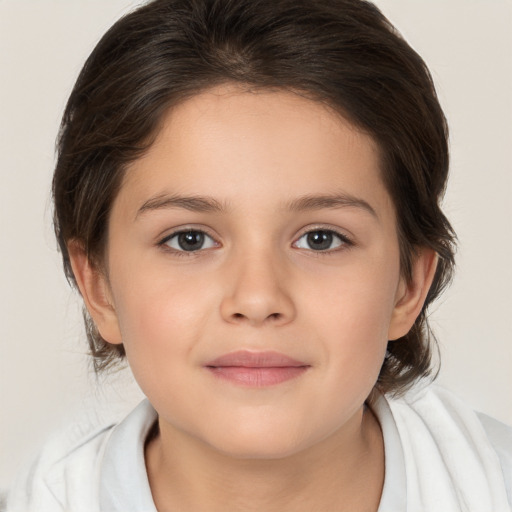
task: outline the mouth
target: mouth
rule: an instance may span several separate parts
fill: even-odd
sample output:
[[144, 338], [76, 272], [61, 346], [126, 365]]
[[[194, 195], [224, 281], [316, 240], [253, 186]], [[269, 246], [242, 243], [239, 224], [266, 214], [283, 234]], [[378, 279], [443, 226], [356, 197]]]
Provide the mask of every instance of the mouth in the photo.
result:
[[298, 361], [283, 354], [269, 351], [263, 352], [239, 351], [223, 355], [207, 363], [204, 367], [218, 378], [238, 385], [250, 387], [264, 387], [276, 385], [298, 377], [305, 373], [310, 366], [304, 362]]

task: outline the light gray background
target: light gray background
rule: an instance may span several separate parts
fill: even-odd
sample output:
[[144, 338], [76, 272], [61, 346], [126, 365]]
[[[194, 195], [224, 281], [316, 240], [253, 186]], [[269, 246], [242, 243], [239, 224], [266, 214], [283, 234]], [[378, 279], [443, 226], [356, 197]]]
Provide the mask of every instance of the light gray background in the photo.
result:
[[[0, 0], [0, 332], [0, 488], [7, 487], [16, 469], [29, 458], [49, 433], [93, 404], [103, 417], [114, 417], [130, 408], [141, 397], [128, 372], [96, 382], [88, 370], [79, 302], [66, 283], [52, 233], [49, 190], [54, 160], [54, 142], [62, 110], [80, 67], [98, 39], [119, 16], [138, 3], [130, 0]], [[432, 323], [440, 340], [442, 363], [440, 381], [474, 407], [512, 425], [512, 261], [512, 201], [512, 0], [380, 0], [376, 2], [429, 64], [451, 127], [452, 167], [445, 208], [459, 236], [458, 274], [452, 287], [433, 310]]]

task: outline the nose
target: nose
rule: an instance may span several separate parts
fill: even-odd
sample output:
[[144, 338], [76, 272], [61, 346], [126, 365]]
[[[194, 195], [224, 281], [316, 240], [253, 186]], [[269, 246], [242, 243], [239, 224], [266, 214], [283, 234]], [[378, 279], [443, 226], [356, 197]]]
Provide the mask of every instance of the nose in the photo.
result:
[[250, 254], [244, 253], [239, 255], [236, 261], [231, 261], [228, 265], [225, 292], [221, 303], [220, 312], [224, 320], [230, 323], [258, 326], [266, 324], [278, 325], [285, 325], [293, 320], [296, 314], [295, 305], [289, 292], [289, 279], [285, 270], [284, 265], [268, 254]]

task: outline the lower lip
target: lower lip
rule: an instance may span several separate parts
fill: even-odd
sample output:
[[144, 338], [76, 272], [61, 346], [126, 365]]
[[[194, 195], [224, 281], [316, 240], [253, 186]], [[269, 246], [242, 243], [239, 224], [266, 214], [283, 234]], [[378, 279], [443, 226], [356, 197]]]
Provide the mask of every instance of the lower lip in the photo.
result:
[[291, 367], [252, 367], [228, 366], [210, 367], [206, 368], [218, 378], [240, 385], [250, 387], [264, 387], [276, 385], [296, 378], [303, 374], [308, 368], [308, 366]]

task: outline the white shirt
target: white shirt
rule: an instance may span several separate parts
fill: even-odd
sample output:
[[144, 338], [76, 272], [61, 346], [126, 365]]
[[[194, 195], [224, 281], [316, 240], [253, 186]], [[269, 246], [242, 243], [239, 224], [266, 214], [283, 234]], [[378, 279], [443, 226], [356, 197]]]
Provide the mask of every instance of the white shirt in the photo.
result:
[[[385, 451], [385, 482], [378, 512], [510, 512], [512, 500], [512, 429], [484, 415], [477, 415], [447, 391], [434, 386], [416, 388], [398, 400], [382, 396], [371, 406], [382, 428]], [[85, 429], [78, 425], [68, 437], [55, 439], [47, 445], [30, 471], [19, 479], [8, 499], [8, 512], [157, 512], [153, 502], [144, 461], [144, 441], [158, 416], [148, 400], [144, 400], [120, 423], [103, 428]]]

